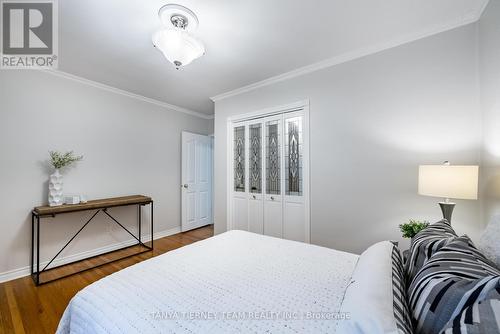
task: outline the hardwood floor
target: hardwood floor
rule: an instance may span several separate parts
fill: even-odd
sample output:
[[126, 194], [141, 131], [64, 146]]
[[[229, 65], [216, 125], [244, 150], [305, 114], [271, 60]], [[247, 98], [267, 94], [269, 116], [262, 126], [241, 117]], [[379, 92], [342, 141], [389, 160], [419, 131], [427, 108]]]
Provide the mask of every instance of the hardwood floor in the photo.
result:
[[[154, 241], [154, 251], [134, 256], [105, 265], [37, 287], [33, 283], [31, 277], [22, 278], [0, 284], [0, 334], [21, 333], [48, 333], [53, 334], [56, 329], [60, 318], [71, 298], [81, 289], [107, 275], [134, 264], [169, 251], [213, 236], [213, 225], [159, 239]], [[77, 264], [71, 265], [63, 269], [57, 269], [61, 274], [79, 270], [84, 265], [95, 265], [111, 259], [115, 256], [124, 254], [123, 253], [102, 256]]]

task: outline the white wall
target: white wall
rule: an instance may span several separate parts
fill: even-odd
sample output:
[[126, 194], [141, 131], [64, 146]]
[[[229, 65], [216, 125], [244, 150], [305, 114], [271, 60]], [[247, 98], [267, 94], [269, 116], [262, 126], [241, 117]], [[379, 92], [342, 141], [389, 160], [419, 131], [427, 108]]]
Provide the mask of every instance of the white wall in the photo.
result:
[[[164, 233], [175, 230], [180, 224], [181, 130], [205, 134], [212, 133], [213, 121], [166, 109], [156, 105], [39, 71], [0, 71], [0, 257], [0, 273], [28, 266], [30, 259], [30, 231], [31, 225], [30, 210], [35, 206], [47, 203], [47, 181], [50, 171], [46, 163], [49, 150], [72, 150], [85, 156], [84, 160], [65, 172], [64, 193], [86, 194], [91, 199], [134, 194], [151, 195], [155, 201], [155, 233]], [[92, 213], [87, 212], [60, 216], [55, 219], [43, 219], [42, 224], [42, 261], [52, 256]], [[128, 235], [114, 228], [109, 232], [110, 221], [101, 213], [82, 234], [63, 256], [75, 254], [130, 239]], [[135, 231], [137, 213], [135, 208], [116, 208], [109, 211]], [[149, 222], [149, 209], [144, 214], [144, 228]], [[13, 271], [13, 275], [24, 272]]]
[[[264, 87], [216, 102], [215, 109], [215, 229], [218, 234], [226, 229], [226, 121], [229, 116], [310, 98], [311, 214], [311, 243], [359, 253], [375, 241], [390, 239], [401, 240], [398, 225], [412, 218], [435, 221], [442, 217], [435, 198], [417, 196], [417, 172], [419, 164], [438, 164], [447, 159], [456, 164], [478, 164], [481, 138], [481, 118], [479, 107], [476, 43], [477, 24], [472, 24], [366, 57]], [[455, 210], [453, 224], [457, 231], [477, 238], [480, 229], [478, 201], [459, 201]]]
[[483, 137], [482, 170], [481, 176], [483, 189], [482, 193], [484, 208], [483, 206], [484, 221], [487, 222], [495, 214], [500, 214], [500, 96], [500, 1], [490, 1], [479, 23], [479, 44], [480, 66], [481, 90], [481, 107], [483, 114]]

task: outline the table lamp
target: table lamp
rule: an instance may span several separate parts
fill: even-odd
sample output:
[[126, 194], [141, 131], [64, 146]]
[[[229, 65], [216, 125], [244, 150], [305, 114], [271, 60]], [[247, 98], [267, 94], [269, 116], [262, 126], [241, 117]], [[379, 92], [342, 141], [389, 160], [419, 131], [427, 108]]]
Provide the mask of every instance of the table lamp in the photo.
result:
[[478, 192], [478, 171], [479, 167], [470, 165], [464, 166], [452, 165], [447, 161], [442, 165], [423, 165], [419, 166], [418, 193], [421, 195], [436, 197], [441, 197], [445, 199], [443, 202], [439, 202], [443, 216], [446, 219], [451, 223], [451, 218], [455, 203], [450, 202], [450, 198], [457, 199], [471, 199], [476, 200]]

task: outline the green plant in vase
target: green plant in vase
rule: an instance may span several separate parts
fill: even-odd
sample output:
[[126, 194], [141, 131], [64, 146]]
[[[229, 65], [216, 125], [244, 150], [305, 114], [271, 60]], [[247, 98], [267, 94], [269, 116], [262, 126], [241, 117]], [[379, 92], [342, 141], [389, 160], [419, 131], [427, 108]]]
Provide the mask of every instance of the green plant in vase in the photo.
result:
[[402, 233], [403, 238], [412, 238], [419, 232], [428, 226], [429, 226], [429, 222], [425, 221], [420, 221], [412, 219], [410, 219], [409, 223], [401, 224], [400, 223], [399, 227]]
[[63, 153], [56, 151], [49, 151], [50, 159], [50, 163], [55, 169], [54, 173], [50, 175], [49, 180], [49, 205], [54, 206], [63, 205], [63, 177], [59, 170], [83, 159], [83, 156], [74, 154], [73, 151], [70, 151]]
[[83, 155], [78, 155], [80, 156], [75, 155], [73, 151], [70, 151], [63, 153], [56, 151], [50, 151], [49, 154], [50, 154], [51, 162], [52, 166], [57, 170], [65, 167], [70, 165], [75, 162], [80, 161], [83, 159]]

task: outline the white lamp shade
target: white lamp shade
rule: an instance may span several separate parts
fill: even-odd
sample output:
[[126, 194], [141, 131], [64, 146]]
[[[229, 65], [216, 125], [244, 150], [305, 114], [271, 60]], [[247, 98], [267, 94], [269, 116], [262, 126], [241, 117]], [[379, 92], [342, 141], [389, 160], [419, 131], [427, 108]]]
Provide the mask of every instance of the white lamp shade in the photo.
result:
[[164, 55], [167, 59], [177, 67], [185, 66], [203, 55], [205, 51], [203, 44], [189, 34], [188, 32], [177, 29], [166, 29], [156, 32], [153, 36], [153, 43]]
[[419, 168], [418, 193], [422, 195], [445, 198], [464, 199], [477, 199], [478, 189], [478, 166], [461, 166], [439, 165], [421, 165]]

